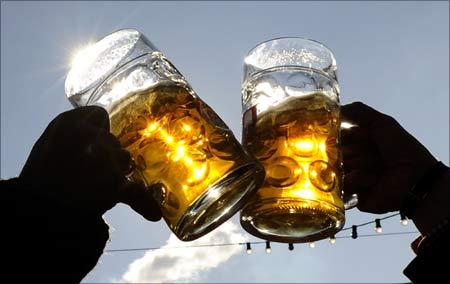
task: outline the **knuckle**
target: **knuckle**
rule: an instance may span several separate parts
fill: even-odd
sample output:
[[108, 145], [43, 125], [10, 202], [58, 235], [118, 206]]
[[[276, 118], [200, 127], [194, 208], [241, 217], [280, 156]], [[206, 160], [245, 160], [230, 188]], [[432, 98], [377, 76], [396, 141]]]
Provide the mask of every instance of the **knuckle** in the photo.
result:
[[353, 102], [351, 105], [355, 107], [362, 108], [367, 108], [368, 106], [362, 102], [360, 101], [355, 101], [357, 102]]
[[384, 121], [385, 120], [391, 122], [396, 122], [395, 118], [389, 115], [385, 114], [383, 116]]
[[363, 212], [376, 214], [380, 214], [387, 213], [387, 211], [384, 207], [380, 206], [373, 202], [368, 202], [365, 200], [360, 198], [358, 202], [357, 208], [361, 211]]
[[395, 118], [389, 115], [386, 115], [384, 113], [380, 119], [383, 123], [383, 124], [387, 125], [391, 125], [395, 126], [399, 125], [399, 124]]
[[95, 114], [101, 116], [108, 117], [108, 115], [107, 111], [103, 108], [99, 106], [93, 105], [89, 105], [91, 106], [86, 106], [82, 107], [83, 109], [89, 113]]
[[70, 111], [66, 111], [59, 114], [49, 123], [47, 128], [52, 130], [56, 130], [60, 129], [66, 125], [69, 124], [69, 118], [70, 114], [69, 114], [72, 110]]

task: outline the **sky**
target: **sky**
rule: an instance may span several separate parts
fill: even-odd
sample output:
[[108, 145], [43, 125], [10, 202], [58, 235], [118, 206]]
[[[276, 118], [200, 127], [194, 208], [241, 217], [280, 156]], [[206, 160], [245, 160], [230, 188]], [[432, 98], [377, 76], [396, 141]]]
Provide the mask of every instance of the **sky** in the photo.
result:
[[[360, 101], [394, 117], [438, 158], [448, 165], [449, 161], [449, 2], [443, 2], [241, 2], [7, 2], [1, 1], [1, 179], [18, 176], [33, 145], [50, 121], [58, 114], [72, 108], [64, 94], [64, 81], [71, 59], [78, 48], [120, 28], [135, 28], [145, 34], [172, 62], [191, 84], [201, 98], [215, 110], [239, 138], [241, 131], [240, 85], [242, 78], [242, 64], [246, 53], [259, 42], [281, 36], [298, 36], [318, 40], [332, 49], [337, 61], [342, 104]], [[243, 246], [228, 247], [105, 253], [93, 271], [85, 278], [84, 282], [277, 282], [360, 282], [408, 282], [401, 272], [414, 256], [409, 246], [416, 234], [370, 238], [340, 239], [334, 246], [323, 240], [313, 249], [301, 244], [290, 252], [285, 244], [272, 244], [272, 254], [266, 255], [263, 246], [254, 246], [252, 255], [247, 255]], [[125, 205], [118, 205], [104, 216], [112, 229], [107, 249], [171, 246], [183, 245], [170, 232], [164, 221], [151, 224]], [[219, 243], [258, 240], [241, 230], [236, 214], [231, 220], [195, 243]], [[378, 216], [352, 209], [346, 213], [347, 226], [372, 220]], [[412, 224], [403, 227], [394, 217], [382, 223], [385, 232], [403, 232], [416, 230]], [[360, 228], [359, 234], [373, 233], [373, 227]]]

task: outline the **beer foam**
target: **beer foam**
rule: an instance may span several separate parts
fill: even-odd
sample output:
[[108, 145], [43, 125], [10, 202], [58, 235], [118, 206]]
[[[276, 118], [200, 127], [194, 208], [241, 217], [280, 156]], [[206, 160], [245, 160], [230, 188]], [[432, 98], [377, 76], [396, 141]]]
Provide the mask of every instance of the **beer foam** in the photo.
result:
[[327, 62], [316, 54], [305, 49], [298, 49], [292, 48], [284, 50], [277, 50], [266, 52], [263, 50], [257, 50], [254, 55], [249, 57], [246, 63], [252, 64], [256, 66], [261, 69], [265, 69], [270, 68], [276, 66], [288, 66], [286, 65], [311, 67], [315, 64], [322, 64]]
[[104, 78], [115, 68], [130, 51], [139, 39], [141, 35], [138, 31], [130, 29], [124, 29], [109, 35], [97, 42], [89, 45], [77, 52], [73, 59], [71, 69], [67, 76], [65, 84], [65, 91], [68, 96], [74, 95], [84, 91], [98, 81]]

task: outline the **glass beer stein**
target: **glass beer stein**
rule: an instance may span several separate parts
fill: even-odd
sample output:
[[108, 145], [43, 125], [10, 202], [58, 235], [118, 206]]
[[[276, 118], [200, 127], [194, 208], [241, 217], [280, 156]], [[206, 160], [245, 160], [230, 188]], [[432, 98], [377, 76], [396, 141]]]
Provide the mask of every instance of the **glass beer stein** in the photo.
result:
[[243, 124], [243, 144], [265, 167], [266, 175], [264, 184], [250, 199], [241, 212], [241, 224], [246, 231], [258, 237], [269, 240], [283, 242], [309, 242], [325, 238], [334, 234], [342, 228], [345, 220], [342, 186], [343, 174], [340, 147], [340, 120], [339, 89], [336, 74], [336, 64], [334, 56], [330, 50], [319, 42], [298, 38], [280, 38], [261, 43], [249, 52], [244, 63], [244, 76], [242, 90]]
[[185, 241], [194, 240], [211, 231], [232, 216], [243, 206], [245, 197], [254, 192], [264, 181], [264, 170], [260, 163], [249, 155], [235, 138], [232, 132], [210, 107], [199, 98], [185, 79], [164, 55], [138, 31], [131, 29], [123, 29], [108, 35], [94, 44], [81, 51], [76, 57], [73, 65], [66, 78], [65, 91], [71, 103], [75, 106], [97, 105], [106, 109], [110, 116], [111, 131], [131, 154], [135, 167], [129, 179], [142, 181], [148, 186], [152, 185], [153, 194], [160, 204], [165, 221], [178, 238]]

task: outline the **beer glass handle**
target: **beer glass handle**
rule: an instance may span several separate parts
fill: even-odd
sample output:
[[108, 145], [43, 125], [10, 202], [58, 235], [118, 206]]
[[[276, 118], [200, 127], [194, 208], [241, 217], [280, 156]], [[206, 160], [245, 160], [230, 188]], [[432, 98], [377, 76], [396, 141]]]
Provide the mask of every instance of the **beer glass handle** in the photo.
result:
[[345, 210], [348, 210], [353, 208], [357, 206], [358, 202], [358, 196], [356, 193], [351, 195], [345, 195], [345, 193], [343, 197], [344, 205]]
[[148, 191], [151, 191], [152, 194], [154, 199], [160, 204], [158, 205], [163, 205], [165, 198], [165, 189], [163, 185], [159, 183], [151, 184], [149, 185], [146, 181], [142, 174], [136, 166], [136, 165], [133, 159], [130, 166], [130, 170], [128, 174], [126, 174], [126, 179], [131, 183], [143, 183]]
[[[357, 206], [358, 202], [358, 195], [356, 194], [346, 195], [344, 189], [343, 198], [344, 206], [345, 210], [351, 209]], [[340, 127], [341, 131], [343, 129], [348, 129], [356, 126], [358, 126], [346, 121], [342, 121]]]

